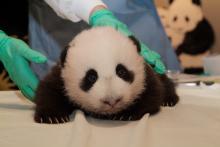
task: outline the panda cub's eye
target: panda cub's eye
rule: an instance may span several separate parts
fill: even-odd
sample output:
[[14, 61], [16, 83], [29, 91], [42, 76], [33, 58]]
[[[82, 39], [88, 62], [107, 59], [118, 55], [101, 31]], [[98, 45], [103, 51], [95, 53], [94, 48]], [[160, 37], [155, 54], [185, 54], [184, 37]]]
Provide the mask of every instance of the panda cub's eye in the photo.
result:
[[118, 64], [116, 68], [116, 73], [118, 76], [119, 77], [125, 81], [131, 83], [132, 83], [134, 79], [134, 75], [133, 72], [128, 70], [124, 65], [120, 64]]
[[97, 72], [95, 70], [91, 69], [87, 72], [86, 76], [86, 80], [91, 83], [95, 83], [97, 79]]
[[119, 64], [116, 68], [116, 72], [118, 76], [123, 77], [125, 77], [128, 72], [127, 70], [123, 65]]
[[82, 90], [87, 91], [90, 89], [97, 80], [98, 79], [98, 75], [96, 71], [93, 69], [89, 69], [86, 73], [84, 77], [81, 82], [80, 86]]

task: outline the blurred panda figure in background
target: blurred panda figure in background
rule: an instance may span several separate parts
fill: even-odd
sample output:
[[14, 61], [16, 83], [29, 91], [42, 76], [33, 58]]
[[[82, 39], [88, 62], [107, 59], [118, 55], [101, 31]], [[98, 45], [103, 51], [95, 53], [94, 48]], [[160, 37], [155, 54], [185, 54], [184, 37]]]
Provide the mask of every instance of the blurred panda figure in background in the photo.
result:
[[168, 12], [169, 12], [166, 8], [162, 8], [158, 7], [157, 10], [161, 19], [162, 24], [165, 29], [166, 33], [168, 37], [171, 42], [173, 48], [175, 49], [183, 42], [184, 38], [184, 33], [182, 33], [176, 30], [171, 27], [168, 21], [169, 20], [168, 17]]
[[205, 56], [209, 55], [211, 47], [214, 43], [214, 32], [211, 26], [207, 20], [204, 16], [201, 7], [201, 0], [169, 0], [170, 5], [168, 9], [162, 8], [158, 8], [158, 12], [162, 20], [163, 25], [169, 38], [172, 43], [172, 45], [175, 49], [181, 63], [184, 69], [184, 72], [189, 73], [203, 73], [202, 60]]

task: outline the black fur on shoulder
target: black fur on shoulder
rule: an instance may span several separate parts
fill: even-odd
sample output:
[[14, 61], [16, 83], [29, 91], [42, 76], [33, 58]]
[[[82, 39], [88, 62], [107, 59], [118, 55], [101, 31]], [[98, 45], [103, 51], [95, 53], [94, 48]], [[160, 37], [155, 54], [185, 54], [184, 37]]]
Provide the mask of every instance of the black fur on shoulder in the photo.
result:
[[51, 72], [41, 81], [40, 82], [39, 86], [38, 86], [35, 98], [36, 107], [35, 114], [34, 118], [36, 122], [41, 123], [61, 123], [68, 122], [69, 120], [69, 116], [75, 108], [74, 104], [70, 102], [68, 97], [66, 96], [64, 87], [64, 83], [61, 77], [61, 67], [60, 65], [56, 65], [56, 66], [52, 68]]
[[177, 48], [176, 53], [178, 55], [182, 54], [180, 53], [185, 53], [193, 55], [195, 55], [206, 52], [208, 50], [209, 50], [214, 43], [215, 39], [214, 32], [211, 26], [206, 19], [204, 19], [200, 22], [199, 22], [195, 30], [194, 30], [190, 32], [186, 33], [183, 43]]

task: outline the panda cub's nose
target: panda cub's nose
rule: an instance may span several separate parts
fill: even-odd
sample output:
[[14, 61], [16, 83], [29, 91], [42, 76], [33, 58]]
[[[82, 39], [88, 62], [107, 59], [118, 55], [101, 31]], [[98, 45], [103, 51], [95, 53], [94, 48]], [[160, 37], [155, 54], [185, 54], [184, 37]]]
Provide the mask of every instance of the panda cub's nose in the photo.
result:
[[114, 99], [112, 98], [107, 98], [102, 101], [103, 103], [112, 107], [113, 107], [122, 100], [121, 99], [121, 98]]

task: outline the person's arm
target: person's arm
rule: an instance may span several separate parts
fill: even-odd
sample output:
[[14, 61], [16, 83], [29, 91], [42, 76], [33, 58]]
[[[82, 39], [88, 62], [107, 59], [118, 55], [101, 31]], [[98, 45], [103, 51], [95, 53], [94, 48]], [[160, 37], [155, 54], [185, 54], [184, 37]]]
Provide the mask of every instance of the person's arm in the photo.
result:
[[38, 83], [38, 79], [32, 71], [29, 66], [29, 62], [31, 62], [42, 63], [46, 61], [46, 57], [39, 53], [29, 48], [29, 47], [26, 43], [21, 40], [17, 39], [7, 36], [4, 32], [0, 30], [0, 62], [1, 60], [10, 77], [15, 83], [21, 91], [29, 100], [33, 101], [33, 100]]
[[89, 20], [89, 17], [91, 13], [95, 7], [100, 7], [106, 8], [106, 5], [100, 0], [45, 0], [46, 3], [55, 11], [57, 15], [65, 19], [72, 20], [70, 21], [76, 22], [82, 20], [86, 21], [88, 24]]

